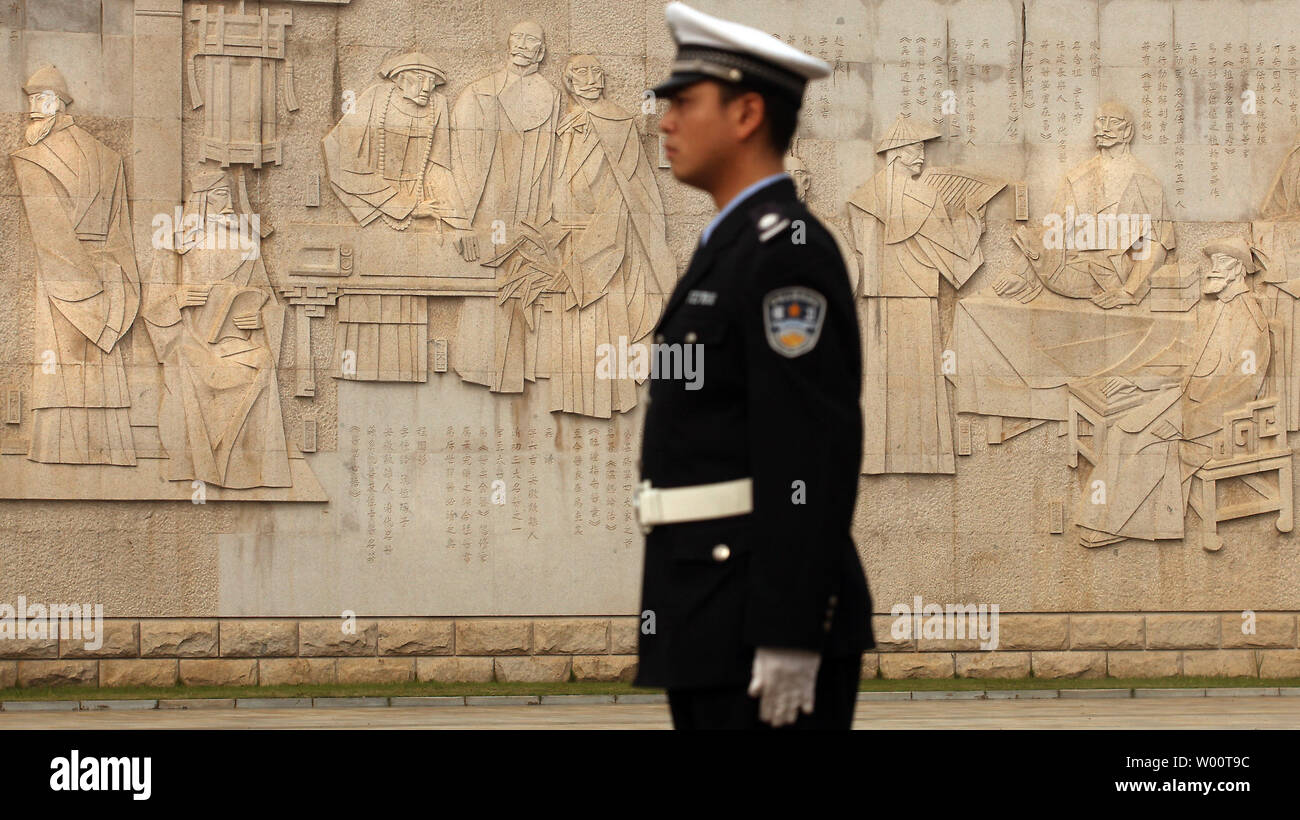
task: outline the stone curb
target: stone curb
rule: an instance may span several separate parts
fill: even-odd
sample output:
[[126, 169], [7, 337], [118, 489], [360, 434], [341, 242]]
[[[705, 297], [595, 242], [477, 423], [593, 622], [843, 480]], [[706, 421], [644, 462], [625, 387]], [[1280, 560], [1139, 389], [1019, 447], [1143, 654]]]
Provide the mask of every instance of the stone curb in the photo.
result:
[[986, 699], [986, 692], [981, 690], [925, 690], [911, 692], [912, 700], [975, 700]]
[[[1259, 696], [1280, 696], [1280, 687], [1242, 687], [1240, 688], [1210, 688], [1205, 690], [1207, 697], [1236, 697]], [[1286, 691], [1281, 691], [1281, 694], [1286, 694]]]
[[361, 697], [321, 697], [312, 699], [312, 707], [317, 708], [351, 708], [374, 707], [389, 707], [389, 697], [369, 696]]
[[465, 696], [465, 706], [507, 706], [540, 705], [540, 697], [536, 695], [500, 695], [496, 696]]
[[642, 693], [640, 694], [622, 694], [614, 696], [616, 704], [667, 704], [667, 698], [666, 694], [656, 694]]
[[1059, 699], [1061, 690], [1037, 689], [1029, 690], [990, 690], [986, 691], [987, 700], [1032, 699]]
[[75, 711], [80, 709], [80, 703], [76, 701], [7, 701], [0, 705], [0, 710], [5, 711]]
[[1173, 688], [1175, 689], [1133, 689], [1133, 696], [1139, 698], [1186, 697], [1202, 697], [1206, 696], [1206, 690], [1201, 688], [1181, 689]]
[[465, 706], [465, 696], [396, 696], [390, 698], [390, 706], [395, 707], [423, 707], [446, 706]]
[[574, 694], [572, 695], [547, 695], [541, 696], [541, 705], [592, 705], [615, 704], [615, 695], [586, 695]]
[[86, 711], [115, 710], [150, 710], [158, 708], [158, 700], [120, 700], [110, 699], [106, 700], [86, 700], [80, 702], [80, 709]]
[[235, 708], [235, 698], [194, 698], [190, 699], [180, 699], [158, 700], [158, 709], [178, 709], [182, 710], [197, 709], [210, 709]]
[[235, 698], [235, 707], [239, 709], [293, 708], [312, 708], [312, 698], [304, 697], [300, 698]]
[[[168, 709], [179, 710], [194, 709], [345, 708], [475, 706], [667, 704], [667, 694], [636, 693], [615, 695], [581, 695], [410, 696], [217, 698], [163, 699], [114, 699], [71, 701], [0, 701], [0, 711], [115, 711]], [[1300, 687], [1225, 687], [1221, 688], [1085, 689], [863, 691], [857, 692], [857, 702], [961, 700], [1164, 698], [1175, 697], [1300, 697]]]
[[1063, 689], [1058, 691], [1061, 699], [1087, 699], [1094, 698], [1098, 699], [1113, 698], [1133, 698], [1133, 689], [1099, 689]]

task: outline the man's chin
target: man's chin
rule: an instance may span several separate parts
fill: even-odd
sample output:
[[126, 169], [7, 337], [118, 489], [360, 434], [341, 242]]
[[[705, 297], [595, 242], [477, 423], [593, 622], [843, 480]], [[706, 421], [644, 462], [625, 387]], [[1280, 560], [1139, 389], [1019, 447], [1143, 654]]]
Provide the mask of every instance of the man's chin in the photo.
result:
[[683, 163], [670, 160], [670, 170], [676, 180], [684, 184], [694, 187], [700, 187], [697, 183], [699, 177], [697, 172], [693, 169], [688, 169]]

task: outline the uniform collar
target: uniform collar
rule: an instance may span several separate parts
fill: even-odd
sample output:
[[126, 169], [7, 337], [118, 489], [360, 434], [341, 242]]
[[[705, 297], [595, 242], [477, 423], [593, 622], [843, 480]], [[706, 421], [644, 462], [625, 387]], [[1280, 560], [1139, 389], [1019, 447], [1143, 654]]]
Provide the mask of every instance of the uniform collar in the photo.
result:
[[761, 189], [783, 179], [791, 180], [785, 171], [776, 173], [752, 183], [730, 200], [715, 216], [702, 233], [700, 242], [701, 246], [706, 245], [714, 231], [724, 220], [730, 214], [738, 208], [744, 201]]

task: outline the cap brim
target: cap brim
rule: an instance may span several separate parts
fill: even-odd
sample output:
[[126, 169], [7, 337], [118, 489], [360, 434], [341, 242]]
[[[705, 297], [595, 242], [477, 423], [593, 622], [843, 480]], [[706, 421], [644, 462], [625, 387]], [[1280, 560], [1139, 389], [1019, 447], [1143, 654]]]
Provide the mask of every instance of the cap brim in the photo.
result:
[[659, 97], [666, 97], [690, 85], [706, 80], [716, 80], [718, 79], [707, 74], [696, 72], [673, 73], [668, 79], [651, 89], [654, 94]]

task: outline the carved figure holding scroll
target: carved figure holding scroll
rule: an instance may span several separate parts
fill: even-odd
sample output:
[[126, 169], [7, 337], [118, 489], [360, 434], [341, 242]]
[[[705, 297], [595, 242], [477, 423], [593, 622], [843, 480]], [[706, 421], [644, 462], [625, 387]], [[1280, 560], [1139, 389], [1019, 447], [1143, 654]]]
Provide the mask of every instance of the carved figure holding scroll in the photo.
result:
[[940, 360], [939, 278], [960, 289], [984, 262], [978, 243], [984, 229], [984, 206], [1004, 185], [960, 169], [925, 169], [925, 142], [940, 137], [936, 131], [914, 125], [901, 115], [876, 149], [884, 155], [885, 167], [850, 197], [849, 210], [857, 252], [863, 260], [859, 313], [863, 347], [864, 473], [955, 473], [952, 423]]

